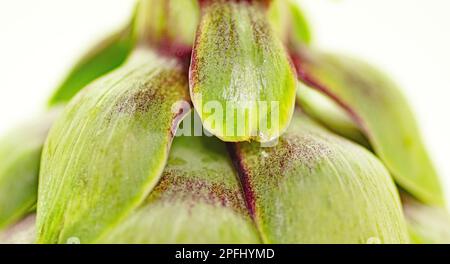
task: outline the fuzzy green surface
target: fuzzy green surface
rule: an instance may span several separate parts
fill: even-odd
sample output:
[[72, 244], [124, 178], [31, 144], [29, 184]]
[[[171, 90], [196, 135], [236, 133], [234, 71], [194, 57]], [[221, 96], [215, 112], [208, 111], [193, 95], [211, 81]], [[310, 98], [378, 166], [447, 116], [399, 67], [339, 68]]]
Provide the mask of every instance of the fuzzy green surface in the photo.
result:
[[103, 75], [115, 69], [125, 62], [126, 59], [132, 51], [134, 44], [132, 37], [132, 30], [130, 26], [128, 26], [122, 30], [107, 37], [86, 53], [73, 68], [53, 94], [48, 103], [51, 106], [67, 103], [73, 97], [82, 89], [91, 82]]
[[366, 63], [347, 57], [309, 51], [303, 54], [303, 70], [311, 77], [322, 85], [352, 111], [356, 121], [369, 140], [376, 153], [386, 165], [397, 182], [406, 190], [420, 200], [428, 204], [443, 205], [445, 200], [438, 176], [423, 144], [420, 133], [412, 112], [405, 98], [395, 84], [383, 74]]
[[215, 138], [184, 136], [175, 138], [167, 164], [160, 182], [155, 188], [143, 206], [137, 210], [101, 242], [110, 243], [259, 243], [259, 236], [246, 208], [236, 173], [228, 157], [224, 144]]
[[39, 243], [64, 243], [70, 238], [76, 237], [83, 243], [89, 243], [94, 241], [111, 228], [142, 202], [158, 181], [164, 167], [172, 139], [173, 131], [177, 126], [180, 118], [178, 108], [173, 104], [180, 100], [188, 100], [187, 78], [177, 60], [161, 58], [148, 50], [137, 50], [124, 66], [88, 86], [72, 100], [51, 130], [43, 151], [39, 187], [37, 213], [37, 238]]
[[[213, 1], [202, 9], [202, 16], [198, 30], [191, 61], [190, 74], [190, 86], [191, 98], [196, 109], [199, 113], [206, 129], [224, 141], [244, 141], [252, 139], [263, 142], [272, 140], [280, 135], [287, 127], [291, 118], [295, 102], [296, 75], [292, 68], [283, 46], [270, 25], [266, 9], [258, 2]], [[267, 104], [267, 113], [260, 105]], [[272, 102], [276, 102], [278, 107], [271, 108]], [[274, 121], [270, 117], [272, 112], [276, 117]], [[267, 123], [267, 126], [260, 125]]]
[[49, 129], [56, 114], [57, 109], [37, 118], [28, 123], [18, 127], [8, 132], [5, 136], [0, 139], [0, 229], [17, 220], [27, 213], [36, 202], [37, 198], [37, 191], [39, 168], [42, 148]]
[[269, 148], [262, 148], [256, 143], [237, 143], [234, 147], [234, 153], [248, 200], [264, 242], [269, 243], [406, 243], [409, 239], [396, 188], [386, 169], [371, 153], [359, 146], [327, 131], [300, 113], [296, 113], [287, 132], [279, 140], [276, 146]]

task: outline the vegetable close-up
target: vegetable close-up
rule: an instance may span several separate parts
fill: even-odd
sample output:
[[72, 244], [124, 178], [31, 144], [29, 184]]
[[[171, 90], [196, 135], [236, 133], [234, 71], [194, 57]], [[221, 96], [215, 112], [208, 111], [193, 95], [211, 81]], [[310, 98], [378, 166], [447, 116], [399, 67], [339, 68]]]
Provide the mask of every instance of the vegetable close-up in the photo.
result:
[[444, 185], [425, 144], [411, 106], [399, 85], [382, 70], [359, 58], [314, 45], [314, 25], [295, 0], [137, 0], [128, 20], [117, 32], [103, 37], [82, 56], [48, 98], [45, 113], [0, 137], [0, 243], [64, 244], [68, 243], [133, 244], [173, 243], [256, 244], [371, 244], [450, 243], [450, 216], [447, 211]]

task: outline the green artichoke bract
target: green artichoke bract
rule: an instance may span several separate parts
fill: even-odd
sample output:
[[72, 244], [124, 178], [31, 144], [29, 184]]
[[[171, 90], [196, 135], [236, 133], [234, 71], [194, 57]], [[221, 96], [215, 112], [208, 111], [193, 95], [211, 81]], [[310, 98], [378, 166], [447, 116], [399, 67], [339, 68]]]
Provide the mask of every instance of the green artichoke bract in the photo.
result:
[[190, 70], [190, 90], [193, 103], [202, 120], [204, 127], [210, 132], [224, 141], [243, 141], [252, 139], [262, 142], [267, 142], [277, 138], [287, 127], [290, 121], [294, 107], [295, 101], [296, 76], [282, 43], [277, 37], [268, 21], [265, 1], [201, 1], [202, 14], [192, 54]]
[[248, 213], [236, 172], [226, 152], [225, 144], [215, 138], [187, 136], [175, 138], [168, 161], [161, 180], [143, 205], [137, 211], [133, 213], [114, 230], [101, 242], [114, 243], [259, 243], [259, 236]]
[[421, 137], [409, 106], [404, 97], [393, 82], [371, 66], [358, 60], [347, 57], [321, 53], [304, 48], [299, 48], [292, 54], [301, 82], [322, 92], [334, 100], [342, 107], [368, 138], [374, 150], [383, 161], [391, 172], [397, 183], [420, 200], [426, 203], [436, 205], [444, 205], [444, 198], [438, 177], [422, 142]]
[[195, 36], [195, 32], [199, 21], [200, 12], [198, 4], [196, 0], [138, 0], [136, 19], [134, 25], [136, 38], [142, 43], [150, 43], [162, 53], [166, 53], [180, 57], [190, 56]]
[[289, 10], [289, 19], [290, 25], [288, 26], [290, 30], [290, 35], [288, 35], [288, 40], [295, 45], [307, 45], [311, 44], [312, 40], [312, 35], [309, 24], [306, 19], [305, 16], [299, 7], [297, 3], [292, 0], [286, 0]]
[[129, 25], [122, 30], [107, 37], [90, 50], [73, 68], [51, 97], [49, 101], [49, 105], [52, 106], [59, 104], [65, 104], [84, 87], [99, 77], [113, 70], [121, 65], [129, 55], [133, 49], [134, 43], [131, 26]]
[[51, 130], [44, 148], [40, 174], [39, 195], [37, 214], [37, 238], [39, 243], [63, 243], [71, 237], [78, 237], [82, 243], [90, 243], [106, 232], [142, 202], [157, 182], [164, 167], [174, 132], [182, 115], [182, 104], [175, 108], [177, 101], [188, 100], [187, 78], [178, 60], [160, 57], [148, 49], [140, 49], [134, 53], [132, 57], [123, 67], [96, 81], [86, 88], [73, 99]]
[[[51, 122], [36, 121], [37, 125], [11, 133], [0, 145], [0, 243], [210, 243], [406, 243], [410, 241], [422, 243], [448, 242], [448, 214], [443, 207], [443, 197], [436, 174], [420, 140], [418, 130], [405, 100], [391, 81], [365, 63], [345, 57], [317, 52], [307, 46], [311, 45], [311, 30], [300, 9], [290, 0], [138, 0], [134, 15], [127, 27], [92, 50], [72, 71], [50, 101], [50, 107], [69, 102], [47, 135]], [[404, 190], [401, 201], [388, 169]], [[40, 166], [36, 218], [33, 212], [36, 199], [36, 185]], [[355, 141], [351, 142], [324, 128], [312, 118], [333, 131]], [[219, 138], [206, 137], [210, 131]], [[295, 101], [300, 109], [294, 113]]]
[[297, 95], [296, 99], [298, 104], [302, 109], [303, 111], [329, 129], [338, 134], [354, 141], [370, 149], [370, 144], [367, 139], [358, 126], [344, 110], [333, 100], [318, 91], [307, 86], [302, 83], [299, 83], [297, 91]]
[[37, 196], [37, 185], [41, 152], [46, 136], [51, 124], [55, 118], [59, 110], [55, 109], [42, 116], [7, 133], [4, 137], [0, 139], [0, 229], [17, 220], [24, 216], [36, 204]]
[[363, 148], [328, 132], [300, 113], [296, 113], [287, 132], [280, 138], [277, 146], [270, 148], [262, 148], [256, 143], [236, 143], [231, 146], [231, 152], [239, 172], [248, 204], [264, 242], [272, 243], [405, 243], [409, 241], [397, 191], [386, 169], [374, 156]]
[[122, 64], [132, 50], [134, 44], [131, 24], [123, 29], [109, 36], [93, 47], [73, 68], [62, 83], [55, 91], [48, 103], [50, 107], [49, 113], [37, 120], [24, 125], [11, 132], [6, 138], [1, 139], [0, 154], [6, 156], [0, 158], [3, 162], [0, 165], [0, 228], [5, 225], [21, 217], [36, 203], [37, 197], [38, 176], [41, 152], [47, 133], [57, 113], [61, 111], [60, 105], [66, 104], [70, 99], [90, 82], [104, 74], [116, 68]]

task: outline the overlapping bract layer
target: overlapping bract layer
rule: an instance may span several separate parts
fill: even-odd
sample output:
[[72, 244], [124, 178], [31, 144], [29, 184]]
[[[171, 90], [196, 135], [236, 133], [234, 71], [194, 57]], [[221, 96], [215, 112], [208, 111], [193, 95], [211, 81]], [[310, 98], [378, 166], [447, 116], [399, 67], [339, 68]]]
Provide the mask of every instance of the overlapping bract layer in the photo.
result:
[[322, 92], [339, 104], [366, 136], [377, 154], [389, 169], [398, 184], [422, 201], [429, 204], [444, 205], [444, 198], [438, 177], [424, 146], [415, 120], [408, 104], [404, 97], [393, 82], [371, 66], [358, 60], [348, 57], [316, 52], [305, 48], [300, 48], [295, 51], [293, 56], [300, 79], [305, 84]]
[[[198, 2], [189, 0], [141, 0], [131, 25], [83, 59], [56, 93], [51, 104], [66, 102], [87, 83], [122, 64], [137, 42], [140, 48], [124, 66], [89, 85], [70, 103], [50, 134], [44, 151], [39, 190], [37, 241], [43, 243], [89, 242], [124, 243], [401, 243], [409, 241], [397, 192], [386, 169], [370, 152], [328, 131], [301, 113], [296, 113], [291, 125], [297, 81], [282, 42], [291, 49], [301, 81], [335, 101], [326, 110], [309, 88], [298, 90], [298, 101], [303, 110], [334, 131], [374, 148], [400, 183], [414, 195], [429, 203], [440, 204], [442, 199], [435, 175], [421, 144], [414, 122], [403, 98], [389, 81], [370, 67], [352, 59], [321, 54], [297, 48], [310, 41], [310, 31], [302, 14], [296, 6], [281, 0], [242, 1], [208, 0]], [[194, 37], [195, 41], [190, 70], [190, 88], [194, 106], [202, 116], [203, 125], [224, 141], [268, 141], [280, 137], [275, 147], [263, 148], [257, 143], [227, 143], [236, 171], [231, 166], [222, 144], [217, 139], [202, 137], [176, 137], [167, 165], [166, 160], [178, 122], [187, 112], [189, 104], [178, 104], [178, 100], [189, 101], [186, 62], [182, 60], [190, 54]], [[436, 236], [428, 236], [429, 221], [425, 221], [421, 210], [412, 211], [405, 205], [409, 223], [416, 231], [414, 239], [421, 238], [420, 242], [435, 240]], [[214, 115], [205, 105], [209, 102], [220, 102], [223, 117], [228, 116], [227, 103], [238, 115], [247, 112], [244, 119], [233, 118], [215, 122], [207, 117]], [[276, 125], [269, 119], [271, 108], [261, 117], [260, 101], [270, 107], [272, 102], [278, 102]], [[408, 169], [405, 162], [413, 162], [414, 166]], [[27, 231], [33, 219], [25, 224]]]
[[128, 62], [121, 68], [93, 83], [72, 100], [51, 130], [44, 148], [40, 178], [37, 217], [38, 242], [45, 243], [65, 242], [70, 237], [77, 237], [84, 243], [92, 242], [128, 213], [139, 205], [157, 182], [164, 167], [174, 132], [183, 112], [175, 106], [177, 101], [188, 100], [187, 78], [177, 60], [162, 58], [147, 50], [138, 50]]
[[282, 44], [268, 23], [266, 6], [257, 1], [208, 1], [202, 8], [202, 15], [191, 59], [190, 78], [191, 99], [206, 129], [224, 141], [245, 141], [250, 139], [265, 142], [275, 139], [287, 128], [293, 112], [296, 85], [295, 74]]
[[296, 113], [287, 132], [280, 139], [278, 145], [272, 148], [262, 148], [256, 143], [237, 143], [230, 149], [240, 175], [248, 204], [264, 242], [272, 243], [405, 243], [409, 241], [397, 191], [386, 169], [371, 153], [356, 144], [334, 135], [319, 126], [302, 114]]
[[227, 155], [225, 145], [215, 138], [187, 136], [175, 138], [168, 161], [161, 180], [141, 207], [116, 228], [101, 242], [116, 243], [259, 243], [259, 236], [246, 208], [237, 175]]
[[47, 113], [26, 124], [22, 125], [11, 131], [0, 140], [0, 229], [18, 220], [26, 214], [36, 204], [37, 196], [37, 186], [41, 151], [45, 141], [46, 136], [51, 124], [60, 110], [55, 109]]
[[352, 140], [370, 149], [370, 144], [358, 125], [352, 119], [349, 114], [342, 109], [342, 107], [330, 98], [322, 93], [299, 82], [296, 100], [298, 104], [307, 115], [312, 117], [326, 127], [336, 133], [342, 136]]
[[129, 25], [120, 31], [109, 36], [87, 52], [73, 68], [53, 94], [49, 101], [50, 106], [67, 103], [74, 96], [87, 85], [94, 80], [118, 67], [125, 62], [126, 59], [132, 51], [134, 45], [134, 41], [132, 33], [132, 26]]

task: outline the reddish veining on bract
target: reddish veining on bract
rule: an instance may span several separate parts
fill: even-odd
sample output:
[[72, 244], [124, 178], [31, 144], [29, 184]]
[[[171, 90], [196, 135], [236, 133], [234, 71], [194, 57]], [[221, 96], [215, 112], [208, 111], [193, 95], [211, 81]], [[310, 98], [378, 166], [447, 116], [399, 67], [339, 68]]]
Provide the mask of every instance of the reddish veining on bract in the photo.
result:
[[302, 63], [307, 59], [297, 52], [291, 52], [291, 59], [296, 69], [299, 80], [303, 82], [304, 84], [317, 90], [326, 95], [334, 101], [347, 112], [352, 120], [359, 126], [361, 130], [363, 130], [366, 135], [369, 135], [368, 131], [369, 131], [366, 127], [364, 122], [360, 116], [346, 103], [342, 100], [327, 87], [321, 83], [308, 73]]
[[199, 0], [200, 7], [203, 8], [213, 3], [224, 3], [228, 2], [243, 3], [253, 4], [256, 3], [260, 3], [266, 7], [267, 7], [271, 4], [272, 0]]

